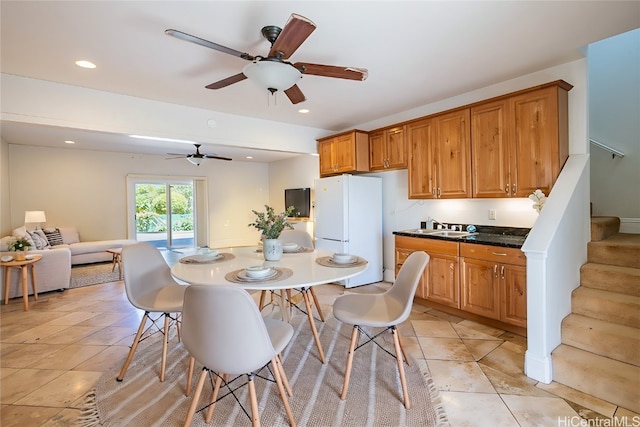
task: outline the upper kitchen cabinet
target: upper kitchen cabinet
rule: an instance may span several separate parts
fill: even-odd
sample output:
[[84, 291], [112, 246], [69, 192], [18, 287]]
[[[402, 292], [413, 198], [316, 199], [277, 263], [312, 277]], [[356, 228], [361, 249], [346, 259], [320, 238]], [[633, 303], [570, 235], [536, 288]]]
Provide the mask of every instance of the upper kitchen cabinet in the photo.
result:
[[318, 140], [318, 150], [320, 161], [320, 176], [326, 176], [357, 172], [365, 172], [369, 171], [369, 141], [367, 132], [355, 130], [324, 138]]
[[471, 197], [470, 158], [471, 145], [470, 132], [470, 109], [464, 108], [407, 124], [407, 135], [409, 150], [408, 172], [409, 180], [409, 198], [462, 198]]
[[473, 197], [526, 197], [538, 188], [548, 194], [568, 156], [568, 92], [573, 86], [563, 81], [558, 81], [472, 106], [471, 111], [471, 124]]
[[399, 126], [391, 128], [383, 129], [375, 131], [369, 133], [370, 167], [370, 171], [393, 169], [402, 169], [407, 167], [406, 140], [406, 135], [405, 126]]

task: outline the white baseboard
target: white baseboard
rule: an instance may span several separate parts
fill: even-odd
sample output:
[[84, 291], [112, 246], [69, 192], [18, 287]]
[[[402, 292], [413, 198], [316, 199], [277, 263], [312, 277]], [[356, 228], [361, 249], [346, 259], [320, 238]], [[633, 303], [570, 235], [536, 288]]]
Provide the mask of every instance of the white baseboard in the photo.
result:
[[620, 218], [620, 233], [640, 234], [640, 218]]
[[552, 368], [553, 370], [551, 355], [542, 358], [534, 356], [530, 351], [525, 351], [525, 363], [524, 365], [525, 373], [528, 377], [547, 384], [551, 383], [553, 379]]

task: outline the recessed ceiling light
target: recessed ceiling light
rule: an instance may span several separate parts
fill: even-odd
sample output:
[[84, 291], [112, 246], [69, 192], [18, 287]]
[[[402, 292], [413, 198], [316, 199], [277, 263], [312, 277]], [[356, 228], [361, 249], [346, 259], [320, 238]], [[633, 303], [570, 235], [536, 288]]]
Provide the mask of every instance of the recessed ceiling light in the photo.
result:
[[305, 114], [310, 112], [310, 110], [308, 109], [299, 109], [298, 112], [302, 114]]
[[246, 159], [253, 159], [253, 156], [246, 156]]
[[75, 62], [76, 65], [83, 68], [94, 69], [96, 68], [96, 65], [93, 63], [89, 61], [83, 60], [79, 60]]
[[75, 144], [75, 141], [69, 140], [65, 140], [65, 142], [64, 140], [65, 144]]

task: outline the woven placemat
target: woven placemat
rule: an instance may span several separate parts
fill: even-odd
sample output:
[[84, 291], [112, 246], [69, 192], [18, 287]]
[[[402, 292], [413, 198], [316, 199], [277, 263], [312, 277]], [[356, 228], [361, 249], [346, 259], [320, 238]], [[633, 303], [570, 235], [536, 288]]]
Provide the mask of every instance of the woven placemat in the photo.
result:
[[309, 253], [314, 251], [314, 249], [309, 247], [299, 247], [298, 249], [291, 251], [287, 251], [283, 249], [283, 254], [288, 254], [305, 253]]
[[368, 261], [360, 257], [355, 257], [357, 258], [356, 262], [346, 264], [337, 263], [333, 261], [331, 256], [325, 256], [316, 258], [316, 262], [322, 266], [338, 268], [349, 268], [364, 265], [368, 263]]
[[219, 262], [228, 261], [234, 259], [236, 255], [229, 253], [219, 253], [220, 256], [212, 258], [212, 257], [205, 255], [194, 255], [186, 256], [180, 259], [180, 263], [189, 264], [207, 264]]
[[240, 272], [244, 271], [244, 269], [240, 269], [230, 272], [225, 275], [225, 279], [231, 282], [244, 284], [249, 283], [266, 283], [278, 281], [286, 279], [292, 276], [293, 272], [292, 270], [287, 268], [281, 267], [273, 267], [276, 271], [275, 275], [264, 279], [260, 278], [252, 279], [245, 279], [238, 276]]

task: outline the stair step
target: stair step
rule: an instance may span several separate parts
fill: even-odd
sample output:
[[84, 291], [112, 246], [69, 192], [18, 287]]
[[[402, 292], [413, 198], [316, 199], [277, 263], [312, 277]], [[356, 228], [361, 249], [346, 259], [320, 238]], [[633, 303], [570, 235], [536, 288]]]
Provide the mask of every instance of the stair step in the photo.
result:
[[593, 263], [586, 263], [581, 268], [581, 286], [636, 296], [640, 296], [640, 269], [636, 268], [625, 267]]
[[637, 328], [640, 328], [640, 297], [585, 287], [580, 286], [572, 292], [572, 311], [573, 313], [605, 321]]
[[640, 268], [640, 234], [635, 234], [619, 233], [610, 236], [605, 240], [589, 242], [587, 246], [588, 262], [603, 264], [607, 264], [635, 268]]
[[597, 241], [604, 240], [610, 236], [619, 232], [620, 224], [620, 219], [617, 217], [611, 217], [599, 216], [597, 217], [591, 217], [591, 241]]
[[603, 356], [640, 367], [640, 330], [630, 327], [600, 320], [575, 314], [571, 314], [562, 321], [562, 343]]
[[552, 352], [553, 374], [553, 380], [585, 393], [615, 404], [640, 414], [640, 400], [638, 396], [640, 385], [640, 367], [618, 361], [566, 345], [562, 344]]

